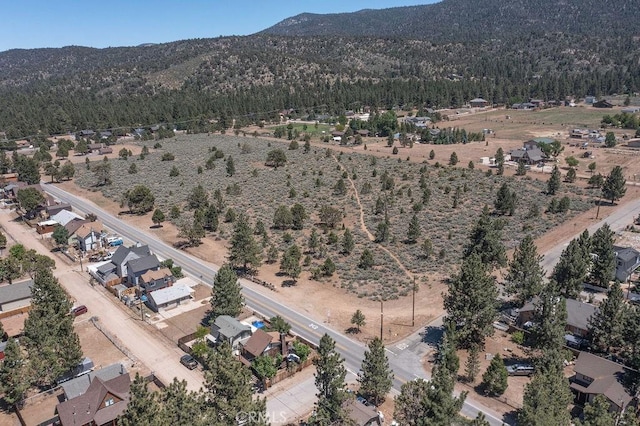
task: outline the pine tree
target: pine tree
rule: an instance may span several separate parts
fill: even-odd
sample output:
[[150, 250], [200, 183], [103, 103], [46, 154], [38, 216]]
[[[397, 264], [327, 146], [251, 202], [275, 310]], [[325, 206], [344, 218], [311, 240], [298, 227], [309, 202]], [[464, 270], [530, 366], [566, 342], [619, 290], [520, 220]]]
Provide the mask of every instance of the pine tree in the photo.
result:
[[383, 342], [377, 337], [369, 342], [358, 378], [360, 385], [360, 392], [364, 395], [367, 400], [371, 401], [374, 405], [378, 406], [384, 401], [386, 394], [390, 391], [394, 375], [390, 367]]
[[344, 232], [344, 233], [342, 241], [342, 252], [347, 255], [352, 253], [352, 252], [355, 247], [355, 243], [352, 232], [347, 227]]
[[500, 354], [496, 354], [491, 361], [482, 378], [482, 385], [486, 394], [494, 396], [501, 396], [506, 390], [508, 385], [507, 381], [508, 373]]
[[502, 147], [499, 147], [494, 157], [495, 164], [497, 165], [498, 169], [497, 174], [501, 176], [504, 172], [504, 163], [505, 159], [504, 155], [504, 151]]
[[427, 398], [431, 388], [431, 383], [422, 379], [411, 380], [401, 385], [400, 393], [395, 399], [394, 419], [402, 425], [413, 426], [427, 426], [427, 406], [423, 403]]
[[259, 398], [254, 400], [251, 387], [252, 381], [250, 370], [243, 366], [232, 353], [231, 347], [227, 344], [223, 344], [208, 352], [203, 363], [205, 380], [204, 395], [207, 407], [210, 411], [209, 418], [218, 420], [219, 424], [224, 425], [236, 424], [237, 420], [246, 413], [251, 413], [247, 425], [256, 426], [265, 424], [266, 414], [266, 404], [264, 399]]
[[454, 152], [452, 152], [451, 156], [450, 154], [449, 164], [450, 166], [454, 166], [459, 162], [457, 154]]
[[174, 381], [160, 391], [159, 400], [161, 407], [161, 414], [157, 415], [158, 419], [161, 419], [166, 422], [168, 426], [205, 426], [209, 424], [206, 413], [205, 404], [202, 393], [190, 392], [186, 390], [187, 382], [183, 380], [179, 381], [176, 377]]
[[472, 345], [468, 352], [468, 356], [467, 360], [465, 364], [465, 380], [469, 383], [473, 383], [475, 380], [480, 368], [479, 349], [476, 345]]
[[494, 206], [497, 212], [502, 215], [506, 214], [513, 215], [516, 205], [516, 199], [517, 197], [515, 191], [511, 191], [506, 183], [503, 184], [498, 191], [494, 202]]
[[589, 337], [592, 347], [601, 352], [606, 353], [610, 353], [610, 347], [619, 347], [622, 345], [624, 329], [627, 313], [627, 305], [624, 301], [624, 294], [619, 284], [616, 283], [608, 290], [607, 297], [599, 307], [599, 309], [589, 318]]
[[366, 320], [365, 316], [359, 308], [352, 316], [351, 320], [351, 324], [356, 326], [357, 327], [357, 331], [359, 334], [361, 327], [362, 327], [366, 324]]
[[559, 289], [556, 283], [552, 280], [545, 287], [540, 295], [539, 301], [535, 305], [535, 321], [536, 325], [533, 331], [534, 343], [533, 347], [549, 351], [555, 351], [560, 352], [564, 345], [564, 339], [567, 317], [566, 304], [566, 300], [560, 296]]
[[560, 187], [561, 181], [561, 174], [559, 168], [555, 165], [553, 169], [547, 184], [547, 194], [551, 195], [555, 195]]
[[373, 267], [375, 263], [375, 261], [372, 252], [368, 249], [364, 249], [361, 255], [358, 265], [359, 268], [364, 269], [369, 269]]
[[232, 267], [242, 266], [245, 272], [249, 272], [249, 266], [256, 269], [261, 263], [260, 259], [261, 249], [254, 238], [252, 229], [249, 225], [247, 217], [242, 213], [236, 221], [230, 243], [229, 257], [229, 261]]
[[30, 382], [27, 362], [18, 342], [11, 337], [7, 342], [4, 352], [4, 359], [0, 366], [0, 393], [4, 394], [3, 399], [7, 404], [12, 406], [23, 400], [25, 394], [30, 386]]
[[613, 413], [609, 412], [609, 408], [610, 404], [603, 395], [597, 395], [592, 402], [586, 404], [583, 411], [584, 418], [576, 424], [579, 426], [617, 426], [616, 418]]
[[161, 223], [165, 221], [165, 216], [161, 209], [157, 208], [154, 212], [152, 216], [152, 222], [157, 226], [161, 226]]
[[291, 208], [292, 224], [292, 228], [296, 230], [302, 230], [303, 228], [304, 222], [308, 217], [303, 206], [299, 203], [295, 203]]
[[475, 344], [480, 348], [484, 347], [485, 337], [492, 335], [494, 331], [493, 324], [497, 317], [497, 299], [498, 293], [494, 278], [488, 273], [485, 265], [480, 257], [474, 253], [464, 259], [459, 272], [451, 278], [448, 292], [444, 298], [444, 305], [447, 312], [447, 320], [453, 324], [457, 324], [460, 328], [457, 333], [457, 343], [462, 347], [470, 347]]
[[472, 231], [467, 244], [464, 249], [463, 256], [468, 257], [474, 254], [479, 255], [483, 263], [495, 267], [507, 265], [507, 260], [505, 248], [502, 242], [502, 222], [490, 219], [489, 209], [486, 205], [476, 225]]
[[527, 172], [526, 166], [525, 166], [524, 162], [520, 161], [518, 164], [516, 171], [516, 176], [525, 176]]
[[559, 287], [561, 294], [568, 298], [576, 298], [580, 292], [587, 275], [588, 269], [587, 257], [585, 257], [584, 248], [580, 246], [578, 240], [574, 239], [569, 244], [562, 252], [558, 262], [555, 266], [550, 277], [556, 282]]
[[233, 159], [230, 155], [227, 159], [226, 164], [226, 168], [227, 176], [231, 177], [232, 176], [235, 174], [235, 164]]
[[528, 426], [569, 425], [571, 420], [568, 405], [571, 403], [572, 397], [568, 382], [560, 372], [552, 371], [543, 371], [535, 374], [531, 382], [526, 385], [523, 401], [523, 406], [518, 415], [518, 425]]
[[614, 245], [614, 233], [606, 223], [594, 233], [591, 239], [590, 252], [596, 255], [593, 260], [592, 266], [590, 274], [592, 281], [597, 285], [604, 288], [608, 288], [610, 282], [614, 276], [616, 267], [616, 259], [613, 247]]
[[540, 264], [544, 256], [538, 255], [532, 235], [527, 235], [523, 239], [518, 247], [515, 248], [512, 261], [509, 264], [509, 268], [505, 279], [507, 293], [515, 296], [515, 300], [518, 306], [522, 306], [527, 301], [539, 293], [543, 286], [544, 272]]
[[420, 224], [416, 214], [414, 214], [410, 220], [407, 232], [407, 242], [411, 244], [415, 244], [420, 236], [421, 233]]
[[316, 368], [315, 379], [315, 385], [318, 390], [316, 408], [316, 412], [312, 418], [311, 424], [325, 425], [334, 423], [339, 424], [348, 417], [342, 406], [346, 398], [345, 384], [346, 370], [343, 364], [345, 362], [335, 348], [335, 342], [328, 334], [324, 334], [320, 341], [318, 348], [318, 356], [314, 359], [313, 363]]
[[317, 231], [315, 227], [314, 227], [310, 235], [307, 245], [307, 247], [310, 253], [315, 254], [320, 244], [320, 239]]
[[602, 195], [604, 199], [610, 200], [612, 205], [618, 200], [622, 198], [626, 192], [626, 188], [625, 186], [626, 182], [622, 170], [621, 166], [615, 166], [610, 173], [606, 178], [602, 187]]
[[427, 237], [423, 242], [421, 246], [422, 257], [426, 259], [433, 255], [433, 246], [431, 240]]
[[60, 284], [49, 268], [39, 268], [35, 271], [32, 291], [31, 308], [29, 315], [25, 322], [23, 343], [29, 356], [29, 364], [39, 385], [48, 385], [54, 383], [59, 376], [78, 365], [82, 357], [82, 351], [78, 337], [73, 327], [73, 316], [69, 315], [72, 305]]
[[231, 265], [225, 263], [218, 271], [215, 276], [212, 291], [212, 296], [210, 300], [212, 321], [220, 315], [228, 315], [232, 317], [237, 317], [240, 313], [244, 304], [244, 299], [242, 295], [242, 290], [235, 272]]
[[159, 414], [161, 407], [157, 399], [157, 393], [148, 391], [145, 379], [137, 373], [131, 385], [130, 390], [130, 399], [124, 412], [118, 419], [118, 424], [124, 426], [135, 426], [139, 425], [158, 426], [170, 425]]
[[296, 244], [289, 247], [282, 257], [280, 268], [280, 270], [290, 277], [295, 281], [300, 276], [301, 270], [300, 262], [302, 254], [300, 250]]

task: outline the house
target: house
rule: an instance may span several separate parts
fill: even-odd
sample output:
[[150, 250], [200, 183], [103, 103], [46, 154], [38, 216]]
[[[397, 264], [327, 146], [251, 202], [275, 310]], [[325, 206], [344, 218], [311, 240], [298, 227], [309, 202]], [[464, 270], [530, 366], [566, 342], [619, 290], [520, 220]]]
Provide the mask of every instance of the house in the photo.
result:
[[95, 135], [95, 131], [86, 129], [80, 131], [80, 136], [83, 137], [88, 138]]
[[119, 277], [123, 278], [128, 276], [127, 267], [127, 263], [131, 260], [152, 255], [147, 245], [126, 247], [122, 245], [118, 247], [114, 253], [111, 261], [115, 266], [115, 272]]
[[75, 232], [75, 236], [78, 242], [78, 245], [81, 251], [86, 252], [96, 250], [102, 248], [102, 233], [103, 225], [99, 221], [83, 223]]
[[539, 146], [542, 145], [547, 145], [553, 143], [554, 141], [555, 140], [551, 138], [542, 137], [538, 138], [535, 138], [527, 141], [523, 143], [523, 148], [528, 150], [541, 147]]
[[88, 148], [89, 152], [99, 152], [99, 150], [104, 146], [100, 143], [91, 143], [93, 144], [88, 144]]
[[100, 138], [103, 139], [107, 139], [111, 137], [113, 135], [111, 131], [101, 131], [100, 134]]
[[213, 338], [215, 344], [221, 344], [224, 342], [229, 343], [234, 351], [238, 349], [239, 344], [251, 337], [251, 327], [242, 323], [233, 317], [226, 315], [221, 315], [216, 318], [214, 323], [211, 327], [211, 335]]
[[623, 411], [632, 400], [633, 398], [626, 390], [622, 383], [622, 379], [625, 372], [623, 366], [619, 364], [586, 352], [580, 352], [575, 364], [574, 369], [575, 374], [570, 380], [570, 387], [576, 394], [576, 402], [582, 405], [593, 402], [594, 398], [599, 395], [603, 395], [608, 401], [610, 405], [609, 412], [619, 413]]
[[31, 291], [33, 286], [33, 282], [32, 278], [27, 280], [21, 281], [10, 284], [0, 286], [0, 312], [3, 313], [27, 307], [29, 307], [31, 302]]
[[616, 268], [614, 278], [622, 282], [627, 282], [631, 275], [640, 265], [640, 252], [634, 248], [615, 246], [613, 247], [616, 257]]
[[512, 109], [523, 110], [532, 110], [536, 108], [536, 106], [534, 103], [528, 102], [524, 102], [526, 103], [516, 103], [512, 105]]
[[61, 403], [56, 406], [56, 410], [61, 426], [72, 426], [115, 425], [118, 417], [125, 411], [129, 401], [131, 380], [127, 372], [110, 380], [103, 380], [98, 377], [93, 379], [85, 393]]
[[50, 217], [50, 219], [55, 221], [62, 226], [66, 226], [71, 221], [76, 219], [83, 220], [83, 217], [69, 210], [62, 210]]
[[[598, 310], [595, 306], [572, 299], [566, 299], [567, 320], [565, 330], [579, 337], [585, 337], [589, 331], [589, 318]], [[522, 327], [527, 323], [534, 320], [536, 310], [536, 306], [540, 301], [539, 297], [535, 297], [519, 309], [517, 321], [518, 326]]]
[[36, 229], [37, 233], [41, 235], [50, 233], [54, 231], [57, 226], [60, 226], [56, 221], [52, 220], [45, 220], [47, 221], [38, 222], [36, 226]]
[[264, 355], [272, 355], [281, 351], [280, 335], [276, 336], [272, 333], [268, 333], [261, 329], [257, 329], [242, 347], [242, 351], [241, 352], [244, 358], [250, 362], [257, 357]]
[[596, 102], [596, 98], [597, 97], [588, 95], [588, 96], [585, 97], [585, 103], [591, 105], [595, 103]]
[[67, 381], [61, 384], [64, 392], [65, 400], [69, 400], [83, 395], [88, 389], [92, 381], [96, 378], [98, 378], [104, 381], [108, 381], [123, 375], [127, 372], [124, 366], [119, 363], [115, 363], [98, 370], [92, 371], [88, 373]]
[[418, 128], [427, 128], [430, 123], [431, 123], [431, 118], [429, 117], [409, 117], [405, 119], [405, 121], [414, 125]]
[[146, 293], [159, 290], [167, 287], [171, 287], [174, 282], [174, 278], [171, 272], [168, 268], [162, 268], [157, 270], [150, 270], [141, 275], [138, 282], [142, 292]]
[[192, 297], [192, 295], [195, 291], [191, 288], [183, 284], [176, 284], [176, 285], [148, 293], [147, 300], [147, 304], [149, 308], [157, 312], [175, 307], [179, 305], [184, 301], [189, 301]]
[[488, 106], [489, 102], [481, 98], [476, 98], [469, 101], [470, 106], [473, 108], [480, 108]]
[[69, 236], [70, 236], [70, 240], [75, 240], [75, 237], [72, 238], [76, 233], [80, 227], [81, 227], [85, 224], [90, 223], [90, 221], [85, 219], [79, 219], [77, 218], [70, 221], [65, 225], [64, 224], [65, 230], [66, 228]]
[[374, 406], [366, 405], [360, 400], [351, 398], [344, 402], [343, 407], [345, 412], [354, 425], [361, 426], [374, 426], [372, 425], [381, 426], [382, 424], [382, 419], [380, 414]]
[[536, 108], [542, 108], [545, 104], [543, 100], [539, 99], [531, 99], [529, 103], [533, 104]]
[[595, 108], [613, 108], [613, 104], [612, 104], [606, 100], [603, 100], [596, 102], [591, 105]]
[[158, 259], [155, 254], [151, 255], [132, 259], [127, 262], [127, 278], [128, 282], [132, 285], [138, 285], [140, 277], [144, 274], [149, 271], [154, 271], [160, 269], [160, 263]]
[[57, 204], [46, 206], [45, 209], [46, 214], [47, 213], [48, 217], [51, 217], [64, 210], [68, 211], [72, 211], [72, 206], [70, 204], [66, 203], [55, 203]]
[[510, 152], [511, 157], [511, 161], [518, 162], [522, 162], [526, 164], [536, 164], [544, 160], [546, 157], [540, 149], [536, 147], [531, 149], [517, 149]]
[[630, 106], [622, 109], [621, 108], [621, 113], [634, 114], [640, 112], [640, 107], [638, 106]]
[[99, 155], [104, 155], [113, 153], [113, 149], [110, 147], [103, 147], [99, 149], [98, 152]]
[[368, 137], [370, 133], [371, 132], [367, 129], [360, 129], [359, 131], [358, 129], [356, 133], [362, 137]]
[[636, 148], [640, 148], [640, 138], [632, 138], [627, 141], [627, 146], [629, 147]]
[[588, 129], [579, 128], [575, 128], [570, 131], [569, 137], [572, 138], [580, 139], [588, 137], [589, 133]]

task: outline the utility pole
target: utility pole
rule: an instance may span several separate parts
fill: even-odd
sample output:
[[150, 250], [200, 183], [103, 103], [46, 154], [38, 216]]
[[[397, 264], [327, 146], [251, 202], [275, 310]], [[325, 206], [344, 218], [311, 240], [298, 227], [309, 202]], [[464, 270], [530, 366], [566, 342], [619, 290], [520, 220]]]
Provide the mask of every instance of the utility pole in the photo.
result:
[[415, 303], [416, 283], [416, 279], [414, 274], [413, 281], [412, 301], [412, 327], [415, 326]]
[[600, 196], [598, 200], [597, 210], [595, 219], [597, 220], [599, 216], [600, 204], [601, 204], [602, 196]]
[[381, 317], [380, 334], [380, 339], [382, 342], [383, 338], [383, 300], [380, 300], [381, 306]]

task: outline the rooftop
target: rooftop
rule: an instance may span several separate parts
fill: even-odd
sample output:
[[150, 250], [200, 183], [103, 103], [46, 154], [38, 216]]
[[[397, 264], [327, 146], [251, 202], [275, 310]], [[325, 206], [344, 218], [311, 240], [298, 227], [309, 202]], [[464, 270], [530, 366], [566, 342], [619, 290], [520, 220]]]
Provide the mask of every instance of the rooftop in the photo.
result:
[[31, 291], [33, 284], [33, 279], [29, 279], [24, 281], [19, 282], [15, 282], [11, 284], [0, 286], [0, 304], [3, 304], [25, 299], [31, 297]]
[[154, 302], [156, 306], [164, 305], [164, 304], [183, 299], [190, 296], [195, 290], [183, 285], [177, 284], [176, 285], [151, 292], [149, 296]]

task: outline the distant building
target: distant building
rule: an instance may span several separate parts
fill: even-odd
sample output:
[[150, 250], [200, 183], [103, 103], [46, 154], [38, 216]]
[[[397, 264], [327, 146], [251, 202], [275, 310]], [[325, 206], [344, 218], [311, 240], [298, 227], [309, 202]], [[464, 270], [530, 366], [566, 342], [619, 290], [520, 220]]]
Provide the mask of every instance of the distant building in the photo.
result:
[[489, 105], [489, 102], [482, 98], [476, 98], [469, 101], [470, 106], [474, 108], [480, 108], [485, 107]]
[[595, 108], [613, 108], [614, 105], [609, 102], [606, 100], [603, 100], [596, 102], [591, 105]]

